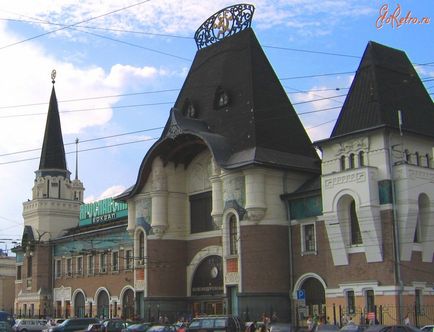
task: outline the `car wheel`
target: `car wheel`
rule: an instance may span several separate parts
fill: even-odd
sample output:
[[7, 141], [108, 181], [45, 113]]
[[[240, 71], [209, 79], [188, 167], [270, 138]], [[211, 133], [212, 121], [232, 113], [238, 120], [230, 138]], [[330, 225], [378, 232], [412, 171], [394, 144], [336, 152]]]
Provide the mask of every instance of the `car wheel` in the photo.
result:
[[25, 329], [20, 330], [22, 331], [18, 331], [21, 332], [27, 332], [27, 330]]

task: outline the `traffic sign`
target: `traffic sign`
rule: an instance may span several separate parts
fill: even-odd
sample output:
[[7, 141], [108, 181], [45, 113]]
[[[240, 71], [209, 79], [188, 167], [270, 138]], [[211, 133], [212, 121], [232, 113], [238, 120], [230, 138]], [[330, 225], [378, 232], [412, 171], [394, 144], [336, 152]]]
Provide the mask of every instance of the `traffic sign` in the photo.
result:
[[305, 291], [302, 289], [301, 289], [297, 291], [297, 299], [300, 300], [304, 300], [305, 298]]

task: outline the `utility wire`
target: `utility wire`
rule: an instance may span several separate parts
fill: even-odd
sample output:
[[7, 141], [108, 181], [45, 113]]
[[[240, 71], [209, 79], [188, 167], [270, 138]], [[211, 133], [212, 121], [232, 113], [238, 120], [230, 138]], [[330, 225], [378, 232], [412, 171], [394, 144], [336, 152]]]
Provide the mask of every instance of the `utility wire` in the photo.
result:
[[127, 6], [123, 7], [119, 9], [115, 10], [93, 17], [86, 19], [85, 20], [61, 27], [57, 29], [53, 30], [40, 34], [34, 36], [20, 41], [16, 42], [0, 47], [0, 50], [2, 50], [22, 43], [42, 37], [56, 32], [70, 28], [86, 22], [87, 22], [107, 16], [128, 9], [138, 6], [151, 1], [152, 0], [146, 0]]

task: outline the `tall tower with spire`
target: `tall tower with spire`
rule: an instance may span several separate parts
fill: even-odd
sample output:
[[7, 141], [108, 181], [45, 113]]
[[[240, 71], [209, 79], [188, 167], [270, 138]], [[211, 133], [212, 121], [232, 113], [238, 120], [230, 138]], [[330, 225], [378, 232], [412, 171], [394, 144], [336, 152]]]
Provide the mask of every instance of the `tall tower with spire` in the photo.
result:
[[67, 168], [59, 114], [58, 105], [54, 84], [55, 72], [53, 71], [52, 78], [53, 85], [49, 105], [40, 161], [32, 191], [32, 199], [24, 203], [23, 215], [24, 219], [24, 224], [31, 227], [35, 237], [39, 240], [47, 240], [61, 234], [63, 230], [76, 226], [78, 222], [80, 205], [83, 203], [83, 192], [84, 190], [82, 182], [77, 178], [71, 181], [70, 177], [71, 173]]
[[52, 74], [52, 81], [53, 85], [49, 105], [39, 167], [37, 171], [32, 192], [32, 199], [23, 203], [24, 228], [21, 247], [15, 248], [17, 267], [17, 273], [15, 301], [15, 313], [30, 317], [37, 315], [49, 315], [53, 312], [52, 303], [52, 264], [51, 260], [52, 254], [52, 248], [49, 240], [60, 236], [65, 230], [78, 225], [80, 208], [83, 200], [83, 185], [79, 179], [70, 180], [71, 173], [67, 168], [57, 100], [54, 86], [55, 80], [55, 70]]

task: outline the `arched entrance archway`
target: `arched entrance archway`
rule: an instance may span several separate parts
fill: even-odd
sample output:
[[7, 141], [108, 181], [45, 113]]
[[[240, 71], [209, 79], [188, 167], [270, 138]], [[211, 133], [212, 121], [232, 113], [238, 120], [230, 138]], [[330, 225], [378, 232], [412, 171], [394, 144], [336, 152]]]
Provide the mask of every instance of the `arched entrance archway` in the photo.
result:
[[215, 314], [224, 314], [223, 302], [224, 304], [223, 295], [223, 273], [222, 258], [216, 255], [212, 255], [203, 259], [199, 264], [194, 274], [192, 283], [191, 294], [193, 301], [193, 309], [194, 313]]
[[108, 318], [109, 316], [109, 297], [107, 292], [103, 290], [98, 294], [97, 301], [97, 314], [99, 318]]
[[85, 317], [85, 298], [83, 293], [82, 292], [78, 292], [75, 297], [74, 302], [74, 315], [79, 318], [81, 318]]
[[305, 296], [306, 306], [309, 311], [309, 315], [316, 315], [320, 317], [325, 314], [324, 310], [325, 304], [325, 291], [324, 287], [321, 282], [317, 279], [313, 277], [308, 277], [310, 278], [305, 279], [302, 284], [300, 288], [304, 290]]
[[132, 319], [134, 315], [134, 293], [132, 289], [129, 289], [125, 291], [125, 292], [122, 299], [122, 311], [123, 319]]

